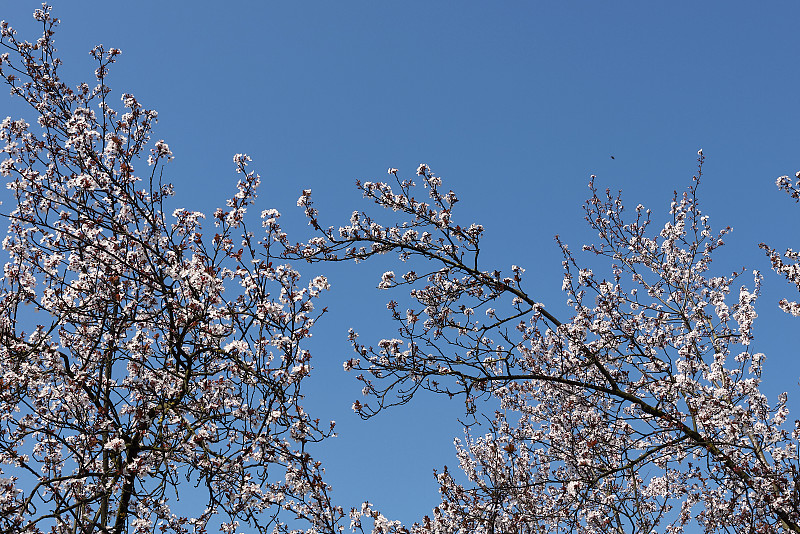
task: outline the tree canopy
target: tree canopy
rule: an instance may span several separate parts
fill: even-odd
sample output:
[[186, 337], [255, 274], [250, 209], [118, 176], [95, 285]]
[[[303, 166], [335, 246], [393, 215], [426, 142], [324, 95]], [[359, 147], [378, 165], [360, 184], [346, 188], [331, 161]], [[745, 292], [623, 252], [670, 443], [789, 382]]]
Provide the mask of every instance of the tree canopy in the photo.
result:
[[[260, 178], [244, 153], [232, 157], [238, 181], [230, 199], [210, 215], [170, 206], [176, 190], [161, 175], [173, 155], [167, 143], [153, 136], [158, 114], [125, 92], [116, 110], [107, 76], [120, 51], [95, 47], [95, 81], [73, 87], [61, 80], [53, 38], [57, 20], [46, 5], [33, 14], [43, 30], [37, 42], [25, 41], [4, 21], [0, 27], [0, 74], [15, 96], [28, 104], [36, 125], [9, 117], [0, 124], [1, 168], [14, 203], [2, 205], [8, 230], [2, 246], [7, 256], [0, 288], [0, 529], [4, 532], [92, 533], [353, 531], [438, 533], [651, 532], [800, 532], [800, 491], [798, 485], [800, 423], [790, 421], [786, 392], [771, 401], [760, 387], [765, 355], [751, 350], [762, 274], [756, 271], [719, 272], [713, 262], [730, 228], [715, 229], [699, 207], [705, 155], [698, 150], [697, 171], [685, 192], [675, 194], [666, 221], [641, 205], [626, 211], [621, 195], [598, 187], [593, 175], [584, 218], [598, 238], [577, 256], [558, 238], [563, 258], [563, 289], [572, 313], [560, 318], [539, 300], [537, 284], [517, 264], [505, 271], [482, 253], [483, 225], [459, 220], [457, 195], [424, 163], [412, 174], [389, 168], [386, 181], [356, 182], [369, 207], [354, 211], [349, 221], [330, 227], [306, 188], [298, 200], [314, 235], [298, 238], [282, 230], [276, 209], [255, 209]], [[351, 408], [365, 420], [412, 401], [421, 390], [464, 402], [465, 439], [455, 441], [460, 474], [445, 467], [436, 473], [442, 503], [409, 526], [386, 518], [375, 505], [338, 502], [310, 445], [324, 447], [335, 428], [304, 410], [303, 384], [313, 370], [306, 343], [322, 314], [315, 302], [329, 286], [324, 269], [333, 262], [361, 262], [389, 254], [399, 261], [382, 275], [377, 288], [391, 292], [387, 307], [397, 331], [373, 343], [349, 331], [354, 354], [343, 365], [356, 374], [366, 398]], [[775, 271], [800, 290], [800, 255], [761, 244]], [[172, 506], [188, 489], [206, 499], [189, 514]], [[800, 199], [800, 175], [778, 178], [777, 185], [794, 200]], [[791, 295], [779, 302], [784, 312], [800, 316], [800, 306]]]

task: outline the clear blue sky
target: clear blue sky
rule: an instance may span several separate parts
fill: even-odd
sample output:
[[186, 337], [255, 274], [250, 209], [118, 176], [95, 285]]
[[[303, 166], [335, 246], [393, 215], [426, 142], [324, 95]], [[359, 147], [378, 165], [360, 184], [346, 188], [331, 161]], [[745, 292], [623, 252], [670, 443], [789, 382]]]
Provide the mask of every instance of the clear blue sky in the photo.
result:
[[[275, 207], [285, 214], [287, 229], [301, 239], [306, 231], [295, 202], [302, 188], [312, 188], [324, 223], [339, 225], [364, 204], [353, 187], [354, 179], [383, 179], [390, 165], [410, 176], [421, 161], [429, 164], [461, 197], [459, 221], [485, 224], [487, 268], [522, 265], [537, 284], [534, 296], [562, 315], [560, 254], [552, 239], [559, 232], [575, 248], [593, 237], [583, 226], [581, 207], [589, 174], [597, 174], [600, 186], [623, 190], [629, 204], [647, 204], [658, 219], [666, 212], [673, 189], [684, 189], [695, 169], [698, 148], [708, 156], [701, 199], [713, 225], [735, 227], [719, 266], [724, 272], [744, 266], [764, 270], [765, 284], [754, 348], [767, 354], [765, 377], [771, 397], [784, 389], [797, 396], [799, 322], [781, 314], [774, 303], [792, 290], [773, 274], [756, 244], [764, 240], [779, 248], [798, 245], [799, 209], [774, 187], [775, 177], [800, 170], [800, 43], [798, 2], [666, 2], [306, 1], [139, 1], [133, 2], [55, 1], [54, 14], [63, 21], [55, 40], [65, 62], [64, 77], [73, 82], [90, 81], [94, 69], [87, 52], [97, 42], [123, 50], [110, 81], [116, 92], [130, 92], [159, 113], [158, 137], [166, 139], [177, 158], [167, 168], [182, 207], [210, 211], [234, 190], [233, 153], [248, 152], [262, 177], [261, 208]], [[412, 522], [439, 503], [431, 471], [445, 464], [456, 467], [451, 438], [462, 435], [456, 418], [464, 404], [428, 398], [363, 423], [348, 408], [360, 394], [358, 384], [341, 371], [341, 361], [350, 356], [346, 328], [355, 327], [366, 341], [392, 335], [392, 325], [382, 317], [385, 296], [374, 289], [382, 264], [328, 270], [334, 288], [324, 302], [333, 313], [319, 325], [313, 344], [315, 374], [309, 391], [308, 408], [324, 419], [336, 419], [341, 436], [323, 453], [337, 500], [348, 507], [369, 498], [390, 517]], [[30, 13], [40, 2], [5, 0], [0, 15], [35, 40], [37, 34]], [[0, 115], [17, 114], [19, 109], [2, 93]], [[310, 276], [320, 269], [300, 266]]]

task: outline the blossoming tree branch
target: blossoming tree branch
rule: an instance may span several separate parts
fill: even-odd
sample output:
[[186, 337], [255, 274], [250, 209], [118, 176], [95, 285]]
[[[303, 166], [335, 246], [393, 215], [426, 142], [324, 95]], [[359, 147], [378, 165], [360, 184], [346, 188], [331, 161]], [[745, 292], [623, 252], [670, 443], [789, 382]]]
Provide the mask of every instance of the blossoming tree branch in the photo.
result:
[[[521, 266], [503, 270], [481, 255], [482, 225], [461, 223], [453, 212], [458, 198], [424, 163], [410, 179], [389, 168], [389, 181], [356, 183], [375, 212], [357, 211], [339, 228], [322, 223], [308, 189], [299, 198], [315, 236], [298, 242], [283, 233], [277, 210], [262, 210], [258, 232], [247, 226], [259, 183], [244, 154], [233, 157], [240, 179], [231, 200], [211, 215], [212, 230], [205, 230], [203, 213], [169, 208], [174, 192], [160, 177], [172, 154], [164, 141], [150, 141], [157, 115], [126, 93], [119, 111], [111, 108], [107, 74], [120, 51], [95, 48], [96, 83], [71, 87], [60, 80], [52, 35], [56, 21], [46, 6], [34, 14], [45, 31], [36, 43], [24, 42], [5, 21], [0, 29], [2, 79], [34, 110], [38, 131], [22, 120], [6, 119], [0, 127], [4, 158], [0, 165], [15, 202], [3, 214], [9, 224], [0, 302], [0, 525], [2, 532], [114, 533], [185, 532], [355, 531], [436, 533], [665, 532], [800, 532], [798, 423], [789, 423], [786, 393], [771, 401], [759, 390], [764, 356], [750, 350], [761, 274], [712, 271], [712, 259], [729, 229], [715, 231], [699, 208], [698, 193], [704, 156], [698, 152], [698, 170], [686, 192], [674, 196], [666, 223], [640, 205], [626, 213], [620, 196], [596, 188], [593, 176], [584, 213], [599, 242], [583, 248], [595, 257], [594, 272], [560, 240], [564, 270], [563, 289], [573, 312], [566, 318], [549, 313]], [[455, 440], [460, 474], [445, 468], [436, 473], [442, 503], [412, 526], [389, 520], [368, 502], [347, 512], [334, 500], [320, 463], [311, 458], [305, 445], [332, 437], [333, 424], [323, 424], [303, 409], [301, 385], [312, 370], [304, 343], [319, 316], [313, 302], [329, 284], [322, 275], [305, 282], [289, 264], [361, 261], [389, 253], [398, 255], [398, 267], [383, 274], [377, 287], [394, 293], [387, 306], [397, 332], [372, 344], [349, 332], [355, 355], [344, 362], [345, 370], [357, 373], [365, 396], [351, 407], [365, 419], [412, 400], [421, 389], [464, 401], [466, 438]], [[777, 272], [800, 289], [799, 254], [762, 245]], [[206, 501], [191, 517], [174, 512], [172, 502], [188, 488], [203, 488]], [[783, 176], [777, 184], [797, 201], [800, 182]], [[787, 297], [779, 307], [800, 316], [800, 304]]]
[[[174, 189], [160, 179], [164, 164], [173, 156], [166, 142], [150, 140], [157, 115], [128, 94], [122, 95], [122, 110], [113, 109], [106, 77], [120, 50], [94, 48], [96, 83], [71, 87], [60, 80], [52, 33], [57, 22], [46, 6], [33, 14], [43, 27], [42, 37], [34, 43], [21, 40], [5, 21], [0, 28], [1, 74], [13, 94], [28, 103], [37, 117], [38, 133], [24, 120], [5, 119], [0, 126], [4, 157], [0, 167], [15, 201], [4, 214], [10, 226], [2, 245], [9, 258], [4, 268], [0, 304], [0, 531], [7, 533], [58, 533], [204, 532], [211, 518], [220, 519], [222, 531], [233, 532], [241, 522], [262, 533], [281, 526], [277, 513], [284, 508], [321, 531], [333, 531], [342, 514], [330, 504], [319, 466], [304, 448], [329, 436], [334, 428], [311, 418], [302, 407], [301, 384], [310, 371], [310, 354], [301, 346], [320, 314], [313, 302], [329, 285], [322, 275], [307, 281], [277, 257], [274, 244], [282, 234], [276, 210], [263, 210], [258, 233], [247, 226], [245, 216], [256, 200], [259, 176], [247, 169], [248, 156], [234, 156], [235, 169], [240, 177], [233, 196], [204, 223], [205, 214], [184, 209], [164, 213]], [[193, 487], [204, 488], [207, 497], [189, 517], [171, 511], [177, 495]]]
[[[384, 272], [378, 287], [385, 290], [408, 290], [407, 306], [392, 300], [386, 305], [397, 325], [397, 337], [380, 340], [375, 348], [361, 343], [353, 330], [350, 335], [356, 355], [344, 367], [357, 373], [369, 401], [356, 401], [352, 408], [366, 419], [391, 406], [410, 402], [419, 389], [465, 399], [467, 413], [476, 414], [482, 397], [496, 400], [488, 425], [471, 428], [465, 441], [456, 441], [459, 462], [469, 484], [462, 484], [446, 469], [438, 475], [442, 504], [414, 530], [422, 532], [680, 532], [691, 523], [698, 523], [708, 532], [764, 532], [799, 531], [797, 426], [787, 431], [787, 394], [780, 395], [773, 406], [759, 389], [763, 355], [749, 351], [761, 274], [756, 272], [749, 288], [732, 289], [743, 273], [711, 274], [711, 259], [729, 228], [716, 233], [700, 210], [697, 195], [704, 155], [698, 151], [698, 171], [687, 191], [673, 199], [668, 222], [654, 230], [650, 211], [639, 204], [630, 216], [624, 212], [621, 198], [590, 185], [592, 195], [585, 205], [586, 221], [598, 233], [599, 243], [583, 247], [610, 268], [611, 279], [603, 279], [581, 264], [561, 240], [564, 272], [563, 288], [575, 313], [564, 320], [549, 313], [526, 285], [523, 268], [513, 265], [508, 273], [482, 267], [480, 224], [458, 225], [453, 213], [457, 198], [425, 164], [419, 166], [416, 179], [400, 179], [397, 169], [388, 169], [393, 182], [359, 182], [361, 193], [379, 208], [402, 214], [402, 222], [383, 226], [377, 216], [355, 211], [349, 223], [336, 229], [322, 226], [308, 190], [299, 201], [319, 236], [289, 248], [289, 256], [313, 262], [363, 261], [380, 254], [397, 253], [405, 272]], [[796, 252], [782, 255], [764, 245], [776, 269], [796, 285], [800, 280]], [[795, 198], [800, 184], [783, 176], [777, 183]], [[780, 307], [797, 315], [798, 304], [784, 300]]]

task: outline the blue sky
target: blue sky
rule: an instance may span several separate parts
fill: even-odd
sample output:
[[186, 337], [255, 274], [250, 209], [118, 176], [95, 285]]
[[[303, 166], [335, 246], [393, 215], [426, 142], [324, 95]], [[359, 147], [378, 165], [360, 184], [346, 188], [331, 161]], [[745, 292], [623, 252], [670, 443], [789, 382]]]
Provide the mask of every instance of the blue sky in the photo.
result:
[[[799, 322], [780, 313], [774, 303], [792, 289], [772, 273], [756, 245], [763, 240], [779, 248], [797, 246], [798, 208], [774, 186], [775, 177], [800, 170], [800, 112], [797, 25], [800, 7], [796, 2], [588, 2], [366, 1], [141, 1], [133, 2], [56, 1], [54, 14], [63, 21], [55, 40], [65, 62], [63, 76], [75, 83], [90, 79], [94, 68], [87, 53], [98, 42], [124, 51], [112, 72], [111, 85], [117, 92], [130, 92], [160, 113], [157, 135], [168, 142], [176, 157], [167, 170], [182, 207], [211, 211], [234, 190], [233, 153], [247, 152], [262, 177], [261, 208], [275, 207], [285, 214], [287, 229], [301, 239], [307, 230], [295, 202], [303, 188], [312, 188], [324, 224], [338, 225], [363, 206], [353, 181], [383, 179], [389, 166], [411, 176], [419, 163], [426, 162], [459, 194], [460, 221], [486, 225], [486, 268], [508, 269], [512, 263], [526, 267], [537, 298], [564, 314], [559, 252], [552, 239], [557, 232], [576, 250], [593, 237], [584, 227], [581, 207], [589, 175], [597, 174], [599, 186], [622, 190], [632, 207], [641, 202], [653, 209], [656, 221], [667, 211], [672, 191], [689, 185], [700, 147], [707, 157], [701, 200], [715, 227], [735, 227], [719, 265], [721, 273], [745, 266], [765, 271], [755, 349], [767, 353], [765, 379], [771, 398], [780, 391], [797, 392]], [[301, 266], [309, 276], [325, 268], [334, 286], [324, 302], [333, 312], [318, 327], [313, 346], [315, 372], [307, 406], [324, 419], [336, 419], [341, 436], [323, 452], [338, 501], [348, 507], [369, 498], [391, 518], [416, 521], [438, 503], [432, 468], [456, 467], [451, 438], [460, 435], [459, 402], [428, 398], [362, 423], [348, 408], [359, 395], [359, 385], [341, 371], [341, 361], [350, 356], [346, 332], [352, 326], [367, 340], [392, 335], [392, 325], [381, 316], [386, 296], [375, 291], [382, 264], [330, 268]], [[35, 40], [37, 34], [30, 13], [40, 2], [13, 0], [0, 6], [0, 15]], [[5, 94], [0, 95], [0, 115], [21, 113]]]

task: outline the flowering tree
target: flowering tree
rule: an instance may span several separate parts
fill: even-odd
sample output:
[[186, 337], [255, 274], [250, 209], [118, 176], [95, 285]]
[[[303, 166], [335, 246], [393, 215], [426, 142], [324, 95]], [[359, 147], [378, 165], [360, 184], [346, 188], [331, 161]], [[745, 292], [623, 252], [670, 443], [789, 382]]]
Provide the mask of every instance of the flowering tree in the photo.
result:
[[[482, 425], [466, 424], [466, 440], [455, 440], [462, 478], [445, 469], [437, 474], [442, 501], [433, 514], [411, 528], [419, 533], [681, 532], [693, 522], [708, 532], [800, 532], [798, 443], [800, 423], [787, 430], [786, 393], [771, 406], [759, 389], [763, 355], [749, 350], [760, 276], [756, 271], [752, 287], [733, 288], [742, 273], [711, 274], [711, 260], [728, 229], [716, 233], [700, 210], [697, 195], [704, 155], [699, 151], [699, 170], [687, 192], [673, 199], [668, 222], [654, 229], [650, 211], [639, 205], [628, 215], [619, 196], [599, 191], [591, 180], [591, 197], [585, 205], [586, 221], [599, 235], [599, 243], [583, 247], [605, 263], [605, 277], [582, 265], [560, 239], [564, 270], [563, 289], [575, 314], [566, 320], [553, 316], [528, 288], [522, 267], [512, 266], [509, 272], [485, 268], [480, 254], [483, 226], [456, 224], [453, 209], [458, 199], [426, 165], [419, 166], [416, 179], [399, 179], [397, 169], [388, 169], [393, 181], [357, 183], [367, 200], [402, 217], [396, 224], [381, 224], [376, 216], [354, 211], [350, 223], [337, 229], [321, 226], [308, 190], [299, 200], [318, 235], [305, 243], [289, 246], [287, 255], [313, 262], [361, 260], [394, 252], [404, 264], [403, 272], [384, 272], [378, 288], [410, 290], [407, 305], [392, 300], [386, 305], [399, 330], [396, 337], [379, 340], [375, 348], [360, 342], [355, 331], [349, 334], [357, 356], [345, 362], [345, 369], [358, 372], [369, 400], [354, 402], [353, 409], [366, 419], [391, 406], [409, 402], [420, 389], [466, 400], [466, 410]], [[774, 268], [800, 287], [798, 254], [789, 250], [784, 257], [770, 249]], [[783, 177], [778, 183], [797, 199], [800, 186]], [[781, 307], [797, 315], [798, 303], [784, 301]], [[478, 418], [482, 406], [490, 411]]]
[[[330, 504], [319, 466], [304, 449], [330, 435], [333, 429], [312, 419], [301, 407], [301, 384], [309, 372], [310, 353], [300, 347], [319, 315], [312, 302], [329, 284], [321, 276], [302, 286], [299, 273], [275, 260], [274, 241], [283, 238], [276, 209], [261, 212], [262, 235], [258, 237], [246, 226], [246, 213], [255, 200], [260, 177], [247, 169], [248, 156], [233, 157], [240, 179], [233, 197], [212, 215], [214, 230], [204, 235], [203, 214], [181, 208], [167, 214], [174, 189], [160, 179], [172, 154], [166, 142], [150, 140], [157, 112], [146, 109], [130, 94], [122, 95], [122, 112], [112, 110], [106, 77], [120, 50], [94, 48], [97, 84], [71, 87], [60, 80], [52, 33], [57, 22], [46, 5], [34, 13], [44, 32], [34, 44], [20, 39], [5, 21], [0, 28], [0, 74], [15, 95], [29, 104], [37, 116], [39, 134], [24, 121], [5, 119], [0, 126], [3, 159], [0, 168], [16, 203], [4, 206], [9, 228], [2, 245], [8, 256], [0, 288], [0, 531], [7, 533], [87, 533], [204, 532], [213, 518], [228, 533], [242, 523], [259, 532], [288, 529], [277, 517], [282, 508], [307, 521], [319, 532], [333, 532], [343, 512]], [[189, 489], [193, 505], [174, 508]]]
[[[575, 313], [559, 320], [531, 292], [522, 268], [488, 269], [480, 256], [483, 226], [455, 223], [456, 196], [423, 164], [412, 181], [390, 168], [391, 181], [358, 183], [363, 195], [401, 221], [387, 224], [361, 211], [339, 229], [321, 226], [308, 189], [298, 199], [317, 235], [305, 243], [292, 244], [279, 226], [277, 210], [261, 211], [262, 236], [248, 230], [247, 210], [255, 203], [259, 177], [247, 169], [248, 156], [233, 158], [240, 178], [235, 195], [211, 217], [215, 230], [204, 233], [202, 213], [173, 208], [173, 190], [160, 179], [172, 154], [164, 141], [150, 142], [157, 115], [126, 93], [119, 113], [111, 108], [108, 70], [120, 51], [95, 48], [97, 84], [71, 87], [60, 80], [52, 37], [56, 22], [47, 6], [35, 13], [44, 33], [35, 44], [20, 40], [5, 21], [0, 27], [0, 77], [34, 110], [39, 128], [8, 118], [0, 126], [3, 157], [0, 166], [15, 202], [3, 213], [10, 225], [3, 246], [8, 256], [0, 286], [0, 531], [31, 533], [204, 532], [217, 526], [229, 533], [244, 525], [257, 532], [290, 530], [279, 512], [286, 509], [314, 532], [340, 532], [346, 514], [331, 501], [321, 467], [305, 450], [308, 443], [324, 440], [334, 429], [310, 417], [302, 407], [301, 384], [310, 371], [310, 354], [300, 346], [321, 314], [312, 302], [329, 285], [323, 276], [305, 284], [284, 259], [317, 262], [364, 260], [395, 252], [407, 267], [384, 273], [378, 287], [385, 290], [409, 289], [408, 302], [388, 301], [399, 334], [370, 346], [349, 334], [356, 353], [344, 366], [358, 373], [368, 399], [352, 406], [364, 418], [411, 400], [420, 389], [463, 399], [471, 421], [456, 448], [463, 476], [445, 469], [438, 473], [442, 503], [410, 529], [387, 519], [367, 503], [349, 513], [351, 529], [363, 530], [363, 518], [379, 533], [681, 532], [694, 522], [708, 532], [800, 532], [798, 422], [787, 428], [787, 394], [771, 405], [759, 389], [763, 355], [749, 350], [760, 274], [749, 290], [736, 281], [745, 273], [712, 273], [711, 260], [728, 230], [713, 232], [696, 199], [703, 163], [687, 192], [673, 199], [668, 222], [654, 229], [650, 212], [640, 205], [628, 216], [619, 197], [592, 187], [585, 214], [600, 241], [583, 249], [600, 257], [596, 273], [580, 263], [563, 242], [564, 290]], [[800, 255], [764, 246], [776, 270], [800, 288]], [[188, 489], [206, 500], [188, 513], [174, 504]], [[777, 184], [793, 197], [800, 198], [800, 174], [797, 183], [784, 176]], [[800, 304], [785, 299], [780, 307], [800, 316]]]

